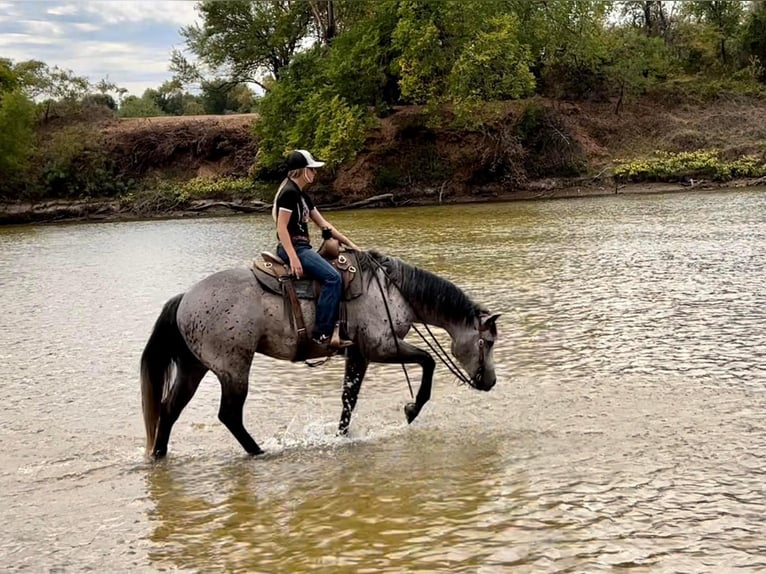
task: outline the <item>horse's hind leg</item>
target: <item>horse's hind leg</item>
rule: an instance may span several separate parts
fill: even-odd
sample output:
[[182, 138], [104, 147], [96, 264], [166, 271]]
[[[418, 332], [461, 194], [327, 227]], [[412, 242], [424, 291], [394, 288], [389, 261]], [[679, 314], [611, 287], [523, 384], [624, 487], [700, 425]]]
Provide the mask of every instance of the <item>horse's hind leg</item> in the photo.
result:
[[223, 374], [218, 376], [222, 390], [222, 396], [218, 415], [219, 419], [235, 437], [249, 454], [254, 455], [262, 454], [264, 452], [246, 430], [243, 424], [243, 410], [248, 391], [248, 373], [236, 377]]
[[162, 400], [156, 435], [152, 453], [157, 459], [165, 456], [172, 427], [185, 407], [194, 395], [201, 381], [208, 369], [195, 359], [189, 357], [181, 361], [177, 366], [177, 370], [174, 382], [167, 396]]

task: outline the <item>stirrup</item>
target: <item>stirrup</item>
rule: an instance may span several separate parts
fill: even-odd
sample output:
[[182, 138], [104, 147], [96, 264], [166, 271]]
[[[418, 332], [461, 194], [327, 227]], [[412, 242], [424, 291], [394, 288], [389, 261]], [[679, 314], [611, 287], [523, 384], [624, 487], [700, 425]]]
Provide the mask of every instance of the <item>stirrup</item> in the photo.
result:
[[340, 338], [339, 325], [336, 325], [333, 331], [333, 333], [330, 339], [329, 346], [335, 349], [341, 349], [349, 347], [354, 345], [353, 341]]

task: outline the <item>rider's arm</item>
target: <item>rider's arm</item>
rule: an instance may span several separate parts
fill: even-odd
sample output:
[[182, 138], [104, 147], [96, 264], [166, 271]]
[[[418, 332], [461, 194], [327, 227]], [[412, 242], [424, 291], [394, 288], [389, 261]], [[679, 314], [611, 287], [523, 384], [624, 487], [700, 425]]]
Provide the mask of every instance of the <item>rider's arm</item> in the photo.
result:
[[361, 249], [357, 246], [342, 233], [331, 225], [320, 213], [318, 209], [316, 207], [310, 211], [310, 216], [313, 222], [322, 229], [329, 229], [333, 237], [343, 244], [346, 245], [352, 249], [359, 251]]

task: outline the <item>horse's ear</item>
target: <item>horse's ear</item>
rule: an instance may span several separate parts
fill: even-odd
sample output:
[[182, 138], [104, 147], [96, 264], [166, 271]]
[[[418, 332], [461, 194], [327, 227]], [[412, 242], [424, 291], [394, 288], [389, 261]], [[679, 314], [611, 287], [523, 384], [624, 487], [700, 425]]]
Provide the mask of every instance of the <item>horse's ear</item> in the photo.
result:
[[482, 327], [486, 329], [491, 328], [496, 328], [495, 324], [497, 319], [502, 315], [500, 313], [497, 313], [487, 316], [481, 318], [481, 323]]

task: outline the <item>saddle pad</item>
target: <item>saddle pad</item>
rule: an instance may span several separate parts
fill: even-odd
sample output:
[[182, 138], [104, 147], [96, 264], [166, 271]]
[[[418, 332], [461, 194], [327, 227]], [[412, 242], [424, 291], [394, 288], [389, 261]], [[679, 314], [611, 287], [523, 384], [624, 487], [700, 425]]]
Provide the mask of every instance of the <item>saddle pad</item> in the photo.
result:
[[[282, 288], [279, 279], [260, 267], [261, 262], [258, 262], [253, 268], [254, 274], [259, 283], [268, 291], [278, 295], [282, 295]], [[314, 287], [314, 280], [303, 279], [301, 280], [293, 280], [293, 284], [295, 288], [298, 298], [311, 300], [315, 298]]]

